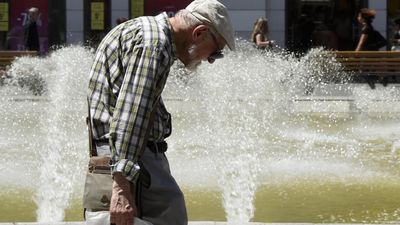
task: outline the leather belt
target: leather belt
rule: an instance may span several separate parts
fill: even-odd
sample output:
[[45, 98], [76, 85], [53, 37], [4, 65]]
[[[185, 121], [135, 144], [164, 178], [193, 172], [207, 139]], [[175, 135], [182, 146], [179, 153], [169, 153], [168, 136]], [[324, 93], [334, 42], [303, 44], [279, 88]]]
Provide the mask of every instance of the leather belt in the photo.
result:
[[[168, 146], [167, 142], [163, 141], [162, 142], [148, 141], [146, 146], [150, 149], [151, 152], [156, 153], [165, 153], [167, 150]], [[100, 141], [95, 141], [95, 144], [98, 145], [108, 145], [108, 141], [104, 141], [102, 140]]]
[[147, 147], [154, 153], [165, 153], [167, 150], [168, 146], [167, 142], [164, 141], [160, 142], [148, 141], [147, 143]]

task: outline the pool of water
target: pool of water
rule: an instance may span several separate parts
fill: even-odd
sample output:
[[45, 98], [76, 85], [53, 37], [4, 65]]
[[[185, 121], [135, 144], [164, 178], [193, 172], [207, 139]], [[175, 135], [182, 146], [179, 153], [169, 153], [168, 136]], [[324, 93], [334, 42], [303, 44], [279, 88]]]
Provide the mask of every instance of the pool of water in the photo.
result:
[[[336, 63], [319, 49], [300, 59], [283, 53], [260, 52], [240, 46], [237, 53], [228, 53], [224, 60], [219, 61], [212, 65], [202, 65], [196, 73], [189, 74], [177, 65], [173, 68], [163, 96], [166, 105], [173, 117], [173, 135], [168, 139], [169, 149], [167, 153], [173, 174], [185, 193], [190, 220], [242, 221], [275, 222], [396, 223], [400, 222], [400, 178], [399, 166], [400, 150], [400, 88], [392, 84], [385, 88], [378, 85], [373, 91], [365, 84], [347, 84], [345, 80], [326, 83], [320, 77], [335, 74], [335, 80], [341, 73]], [[76, 46], [59, 50], [47, 58], [28, 58], [17, 61], [10, 70], [10, 78], [0, 86], [0, 114], [3, 121], [0, 125], [0, 150], [3, 156], [0, 160], [0, 221], [43, 221], [82, 220], [81, 196], [88, 155], [87, 132], [85, 122], [86, 107], [85, 100], [87, 77], [93, 55], [92, 51]], [[37, 82], [44, 85], [32, 85]]]

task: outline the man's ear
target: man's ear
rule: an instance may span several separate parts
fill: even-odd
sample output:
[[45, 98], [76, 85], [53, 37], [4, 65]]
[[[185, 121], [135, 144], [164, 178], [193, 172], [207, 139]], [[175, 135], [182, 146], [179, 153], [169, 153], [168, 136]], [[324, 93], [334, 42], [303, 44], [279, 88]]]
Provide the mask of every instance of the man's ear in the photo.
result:
[[192, 32], [192, 38], [194, 42], [196, 42], [200, 39], [206, 38], [204, 37], [206, 36], [208, 31], [208, 27], [205, 25], [199, 25], [195, 27]]

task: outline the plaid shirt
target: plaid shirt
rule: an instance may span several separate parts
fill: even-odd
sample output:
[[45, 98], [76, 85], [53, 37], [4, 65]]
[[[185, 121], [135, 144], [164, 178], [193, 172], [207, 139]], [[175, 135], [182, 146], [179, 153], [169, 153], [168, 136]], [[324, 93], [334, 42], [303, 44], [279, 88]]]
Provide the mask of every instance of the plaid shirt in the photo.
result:
[[145, 145], [144, 140], [146, 130], [149, 126], [149, 118], [157, 98], [159, 102], [149, 136], [149, 140], [162, 141], [171, 134], [171, 116], [167, 111], [160, 96], [166, 83], [170, 68], [176, 58], [176, 50], [172, 35], [172, 28], [165, 12], [154, 17], [142, 17], [130, 20], [116, 27], [106, 35], [98, 47], [93, 65], [90, 72], [89, 91], [88, 95], [90, 107], [91, 119], [93, 126], [93, 135], [95, 140], [109, 142], [111, 148], [113, 164], [113, 172], [121, 172], [128, 180], [133, 181], [136, 174], [134, 167], [139, 150]]

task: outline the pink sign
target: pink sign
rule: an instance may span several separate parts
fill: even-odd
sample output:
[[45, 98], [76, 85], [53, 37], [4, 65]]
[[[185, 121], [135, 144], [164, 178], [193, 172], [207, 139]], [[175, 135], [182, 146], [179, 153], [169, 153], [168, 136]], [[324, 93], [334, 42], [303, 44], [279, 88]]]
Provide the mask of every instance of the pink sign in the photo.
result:
[[48, 45], [48, 0], [20, 0], [16, 1], [10, 1], [10, 19], [9, 17], [10, 25], [10, 29], [7, 35], [8, 50], [25, 50], [24, 41], [24, 25], [26, 25], [28, 21], [28, 12], [29, 8], [34, 7], [39, 8], [39, 18], [37, 22], [39, 38], [40, 46], [40, 51], [44, 52], [48, 51], [49, 46]]

